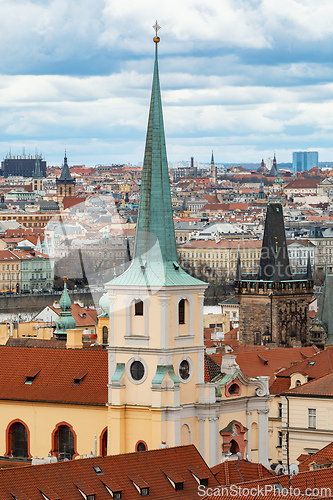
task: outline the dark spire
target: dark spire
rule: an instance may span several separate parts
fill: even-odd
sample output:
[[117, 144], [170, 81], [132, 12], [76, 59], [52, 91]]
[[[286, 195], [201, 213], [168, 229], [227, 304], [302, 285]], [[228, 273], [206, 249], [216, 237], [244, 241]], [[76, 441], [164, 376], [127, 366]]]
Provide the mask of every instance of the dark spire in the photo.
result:
[[213, 150], [212, 149], [211, 163], [212, 164], [216, 163], [214, 161], [214, 159]]
[[278, 175], [277, 165], [275, 151], [274, 153], [274, 157], [272, 167], [269, 175], [273, 177], [277, 177]]
[[241, 281], [242, 279], [241, 264], [240, 253], [238, 253], [237, 267], [236, 270], [236, 281]]
[[59, 180], [64, 181], [73, 181], [72, 177], [71, 176], [67, 161], [66, 150], [65, 151], [64, 162], [60, 178], [59, 179]]
[[307, 280], [311, 281], [312, 279], [312, 272], [311, 263], [310, 254], [310, 250], [308, 247], [308, 253], [307, 268], [307, 272], [306, 276]]
[[264, 233], [259, 268], [258, 279], [266, 281], [283, 281], [292, 279], [292, 274], [291, 274], [286, 240], [282, 205], [279, 203], [270, 203], [267, 208]]
[[43, 178], [43, 174], [42, 174], [40, 166], [41, 162], [40, 156], [36, 158], [34, 173], [33, 172], [33, 177], [34, 179], [38, 179]]

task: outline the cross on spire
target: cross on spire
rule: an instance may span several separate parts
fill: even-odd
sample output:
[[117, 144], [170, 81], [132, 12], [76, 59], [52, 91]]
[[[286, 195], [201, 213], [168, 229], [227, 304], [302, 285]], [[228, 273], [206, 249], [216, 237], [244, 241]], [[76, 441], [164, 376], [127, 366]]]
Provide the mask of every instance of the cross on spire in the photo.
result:
[[157, 19], [155, 23], [153, 26], [152, 26], [156, 33], [156, 38], [158, 33], [158, 32], [161, 27], [159, 25]]

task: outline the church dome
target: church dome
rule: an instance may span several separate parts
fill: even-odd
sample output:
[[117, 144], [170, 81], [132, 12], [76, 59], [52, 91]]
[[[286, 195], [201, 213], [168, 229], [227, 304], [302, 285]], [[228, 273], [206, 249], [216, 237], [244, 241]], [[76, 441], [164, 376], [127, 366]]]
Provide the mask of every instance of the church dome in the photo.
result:
[[99, 306], [102, 310], [104, 315], [109, 315], [109, 310], [110, 306], [108, 293], [104, 293], [106, 294], [103, 294], [99, 301]]

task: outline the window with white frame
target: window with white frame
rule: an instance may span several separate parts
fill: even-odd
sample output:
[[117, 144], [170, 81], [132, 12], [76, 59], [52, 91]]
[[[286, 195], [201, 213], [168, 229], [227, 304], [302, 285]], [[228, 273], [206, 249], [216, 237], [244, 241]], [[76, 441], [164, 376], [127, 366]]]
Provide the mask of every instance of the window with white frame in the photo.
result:
[[310, 408], [308, 410], [308, 427], [311, 428], [316, 428], [316, 409]]

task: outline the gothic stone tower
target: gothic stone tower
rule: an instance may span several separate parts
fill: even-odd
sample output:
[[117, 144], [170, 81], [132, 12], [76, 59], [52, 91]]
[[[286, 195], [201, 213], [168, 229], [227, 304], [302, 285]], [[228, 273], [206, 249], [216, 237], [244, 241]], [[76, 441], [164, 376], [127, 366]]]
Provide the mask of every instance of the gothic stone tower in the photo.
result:
[[57, 193], [57, 200], [60, 205], [65, 197], [75, 197], [75, 179], [72, 178], [68, 165], [67, 160], [66, 152], [65, 150], [64, 162], [62, 170], [60, 177], [56, 179]]
[[239, 260], [235, 285], [236, 295], [240, 303], [239, 337], [241, 343], [248, 344], [274, 343], [278, 346], [300, 346], [309, 344], [309, 306], [313, 293], [313, 285], [311, 267], [309, 260], [306, 275], [291, 275], [284, 225], [282, 205], [278, 203], [269, 203], [267, 209], [265, 227], [258, 274], [250, 276], [242, 276]]

